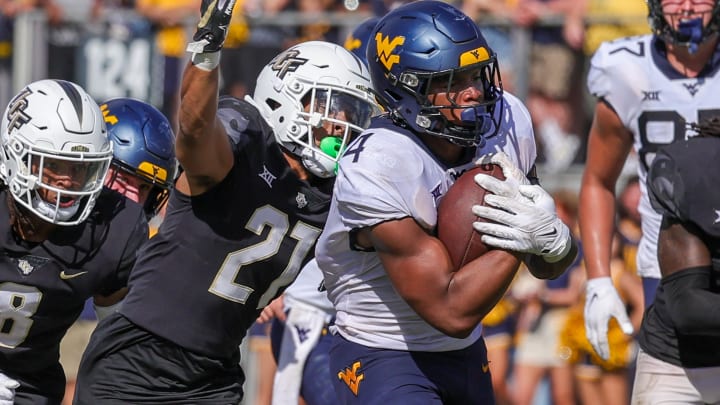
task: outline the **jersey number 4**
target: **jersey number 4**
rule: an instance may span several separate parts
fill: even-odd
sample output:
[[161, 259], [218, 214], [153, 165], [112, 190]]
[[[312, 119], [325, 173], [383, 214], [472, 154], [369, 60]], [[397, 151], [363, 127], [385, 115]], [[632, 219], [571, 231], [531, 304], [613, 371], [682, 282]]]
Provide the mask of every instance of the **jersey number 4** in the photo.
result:
[[298, 242], [287, 260], [287, 265], [279, 276], [273, 280], [268, 288], [262, 294], [258, 303], [258, 309], [263, 308], [273, 299], [277, 296], [280, 289], [290, 284], [296, 277], [306, 256], [319, 236], [321, 229], [309, 225], [299, 221], [290, 230], [290, 222], [287, 214], [269, 205], [257, 209], [248, 222], [245, 227], [259, 236], [267, 226], [270, 230], [265, 240], [254, 245], [228, 254], [208, 291], [230, 301], [244, 304], [255, 289], [251, 286], [236, 283], [237, 275], [242, 271], [244, 266], [272, 257], [278, 253], [286, 235]]

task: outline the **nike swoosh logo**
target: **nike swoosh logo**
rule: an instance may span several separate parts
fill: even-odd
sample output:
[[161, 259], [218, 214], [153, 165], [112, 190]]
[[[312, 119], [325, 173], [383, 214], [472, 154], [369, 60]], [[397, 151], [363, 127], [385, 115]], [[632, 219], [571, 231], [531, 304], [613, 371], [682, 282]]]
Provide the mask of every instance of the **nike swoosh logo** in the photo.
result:
[[87, 271], [71, 274], [66, 274], [65, 271], [61, 271], [60, 276], [61, 279], [65, 280], [72, 279], [74, 278], [82, 275], [88, 273]]
[[217, 2], [217, 0], [215, 0], [210, 4], [201, 18], [200, 22], [198, 23], [198, 27], [203, 28], [206, 26], [210, 19], [215, 8], [215, 6]]
[[482, 369], [484, 373], [487, 373], [489, 369], [489, 364], [482, 364]]

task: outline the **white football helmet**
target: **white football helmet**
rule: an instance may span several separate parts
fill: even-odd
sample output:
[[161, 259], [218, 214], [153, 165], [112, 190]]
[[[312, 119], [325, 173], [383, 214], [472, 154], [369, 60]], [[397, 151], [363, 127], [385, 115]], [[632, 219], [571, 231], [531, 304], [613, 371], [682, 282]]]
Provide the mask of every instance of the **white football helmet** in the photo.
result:
[[104, 120], [98, 105], [79, 85], [61, 80], [41, 80], [28, 85], [16, 95], [5, 110], [0, 126], [0, 178], [6, 185], [15, 201], [42, 219], [60, 225], [75, 225], [85, 220], [94, 207], [95, 201], [103, 187], [103, 182], [113, 155]]
[[259, 74], [256, 89], [250, 101], [257, 106], [262, 115], [273, 129], [277, 141], [286, 149], [301, 158], [305, 167], [315, 175], [325, 178], [334, 176], [337, 162], [351, 138], [369, 126], [370, 118], [380, 112], [370, 91], [369, 72], [361, 60], [341, 46], [324, 41], [309, 41], [294, 46], [275, 57]]

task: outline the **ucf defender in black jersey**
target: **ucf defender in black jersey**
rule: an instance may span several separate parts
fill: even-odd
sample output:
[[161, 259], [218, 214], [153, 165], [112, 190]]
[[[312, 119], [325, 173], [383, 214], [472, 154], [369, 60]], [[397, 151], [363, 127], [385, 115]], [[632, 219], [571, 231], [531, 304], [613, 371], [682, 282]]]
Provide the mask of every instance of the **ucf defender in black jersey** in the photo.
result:
[[720, 156], [720, 118], [716, 117], [695, 126], [701, 136], [677, 142], [659, 151], [648, 174], [648, 191], [653, 207], [663, 216], [658, 241], [658, 256], [662, 278], [653, 304], [646, 312], [638, 337], [641, 349], [633, 391], [633, 403], [656, 403], [660, 402], [716, 404], [720, 402], [720, 352], [717, 347], [720, 342], [720, 228], [720, 182], [717, 177], [707, 173], [707, 169], [716, 165]]
[[321, 42], [304, 42], [281, 53], [260, 72], [254, 96], [245, 100], [230, 98], [218, 100], [218, 61], [226, 24], [234, 2], [203, 1], [201, 22], [190, 48], [194, 55], [183, 76], [176, 155], [184, 170], [170, 196], [166, 216], [156, 236], [143, 248], [130, 280], [130, 292], [119, 313], [99, 324], [81, 361], [75, 403], [94, 404], [110, 401], [125, 403], [238, 403], [242, 397], [243, 373], [239, 366], [239, 343], [264, 306], [283, 291], [313, 254], [313, 248], [326, 219], [338, 155], [353, 135], [367, 126], [377, 107], [365, 89], [370, 85], [366, 68], [359, 59], [338, 45]]
[[28, 85], [16, 95], [5, 110], [0, 130], [0, 289], [0, 402], [20, 404], [60, 404], [65, 388], [65, 377], [59, 361], [59, 344], [66, 331], [78, 317], [86, 300], [94, 295], [96, 304], [102, 306], [97, 315], [109, 314], [125, 293], [124, 288], [140, 244], [147, 239], [147, 225], [141, 206], [108, 189], [103, 190], [103, 182], [112, 157], [112, 150], [101, 111], [95, 101], [76, 84], [58, 80], [42, 80]]

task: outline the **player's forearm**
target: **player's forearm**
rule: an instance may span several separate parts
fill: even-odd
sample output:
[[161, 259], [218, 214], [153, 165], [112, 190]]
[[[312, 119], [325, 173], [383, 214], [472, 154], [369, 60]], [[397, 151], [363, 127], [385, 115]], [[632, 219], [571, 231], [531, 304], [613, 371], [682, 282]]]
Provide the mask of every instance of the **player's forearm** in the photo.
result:
[[[396, 275], [393, 284], [404, 300], [429, 324], [446, 335], [457, 338], [465, 338], [476, 328], [484, 316], [492, 309], [505, 293], [519, 266], [519, 260], [513, 255], [500, 250], [492, 250], [466, 265], [457, 271], [453, 271], [448, 257], [446, 271], [440, 271], [444, 264], [432, 260], [433, 255], [424, 256], [421, 262], [412, 263], [405, 261], [401, 267], [407, 269], [409, 265], [414, 268], [412, 272], [405, 271], [391, 272], [391, 278]], [[388, 258], [384, 260], [387, 271]]]
[[584, 256], [588, 278], [606, 277], [610, 275], [610, 267], [611, 245], [614, 230], [615, 202], [614, 194], [609, 190], [593, 188], [583, 188], [580, 194], [580, 201], [579, 222]]
[[504, 295], [515, 276], [520, 264], [520, 260], [516, 255], [500, 250], [491, 250], [463, 267], [455, 274], [449, 287], [449, 300], [452, 317], [467, 324], [465, 326], [467, 333], [471, 332], [499, 301]]
[[193, 66], [190, 61], [183, 76], [180, 98], [178, 142], [198, 142], [204, 137], [209, 137], [214, 126], [218, 103], [219, 83], [219, 73], [217, 68], [210, 71], [206, 71]]

